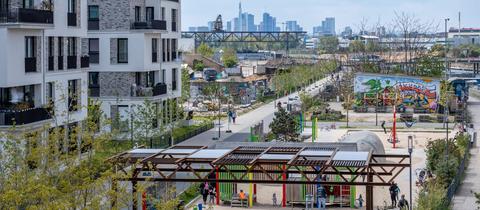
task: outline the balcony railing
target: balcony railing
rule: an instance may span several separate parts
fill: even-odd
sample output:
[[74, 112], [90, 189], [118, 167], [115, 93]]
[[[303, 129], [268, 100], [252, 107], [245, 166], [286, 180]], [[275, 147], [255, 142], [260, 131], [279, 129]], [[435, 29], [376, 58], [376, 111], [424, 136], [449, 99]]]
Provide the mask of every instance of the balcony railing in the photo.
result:
[[88, 20], [88, 30], [99, 30], [99, 20], [97, 19], [90, 19], [92, 20]]
[[153, 89], [153, 96], [156, 96], [163, 95], [167, 93], [167, 85], [162, 83], [159, 83], [155, 85]]
[[68, 19], [67, 17], [68, 21], [66, 22], [68, 22], [68, 26], [77, 26], [77, 14], [75, 13], [68, 13]]
[[70, 69], [76, 69], [77, 67], [77, 56], [67, 56], [67, 68]]
[[89, 60], [89, 56], [82, 56], [81, 59], [81, 68], [89, 68], [90, 61]]
[[137, 30], [138, 29], [151, 29], [162, 30], [166, 30], [166, 21], [162, 20], [151, 20], [153, 21], [143, 22], [133, 22], [131, 26], [131, 29]]
[[30, 109], [22, 110], [18, 110], [0, 109], [0, 126], [23, 125], [50, 119], [52, 118], [46, 108], [32, 108]]
[[63, 56], [58, 56], [58, 70], [63, 70], [64, 68], [64, 63]]
[[52, 11], [44, 10], [33, 9], [17, 8], [12, 8], [14, 9], [4, 10], [0, 10], [0, 23], [28, 23], [49, 24], [53, 24], [54, 22], [53, 13]]
[[48, 59], [48, 69], [49, 71], [53, 71], [54, 69], [54, 58], [53, 56], [49, 56]]
[[37, 57], [31, 57], [29, 58], [25, 58], [25, 72], [35, 72], [37, 71], [36, 58]]

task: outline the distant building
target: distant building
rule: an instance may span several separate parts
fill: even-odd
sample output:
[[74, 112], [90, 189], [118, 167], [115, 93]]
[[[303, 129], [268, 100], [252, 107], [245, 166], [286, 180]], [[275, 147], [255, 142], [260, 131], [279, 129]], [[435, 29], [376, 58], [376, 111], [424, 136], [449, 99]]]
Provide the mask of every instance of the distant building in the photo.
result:
[[352, 31], [351, 27], [347, 26], [341, 34], [342, 37], [344, 38], [348, 38], [352, 37], [353, 33], [353, 29]]
[[210, 31], [210, 30], [208, 26], [200, 26], [198, 27], [197, 28], [197, 32], [206, 32]]
[[193, 32], [197, 31], [197, 27], [190, 27], [189, 26], [188, 31]]
[[208, 24], [208, 29], [209, 31], [213, 31], [215, 27], [215, 21], [209, 21]]
[[287, 21], [285, 22], [286, 26], [286, 31], [303, 31], [303, 28], [299, 26], [300, 25], [296, 22], [298, 21]]
[[266, 31], [271, 32], [276, 30], [276, 18], [272, 17], [269, 13], [264, 13], [263, 16], [263, 20], [261, 25], [262, 25], [261, 29], [262, 31]]
[[317, 38], [307, 38], [309, 39], [305, 39], [305, 48], [308, 49], [316, 49], [318, 47], [319, 39]]
[[232, 31], [232, 21], [227, 21], [226, 30], [227, 31], [229, 32]]
[[335, 28], [335, 18], [333, 17], [328, 17], [324, 20], [323, 20], [321, 25], [313, 28], [313, 35], [316, 36], [334, 36], [336, 35]]
[[448, 37], [449, 39], [453, 39], [453, 44], [456, 46], [464, 44], [475, 44], [480, 45], [480, 28], [463, 28], [459, 30], [454, 28], [449, 29]]
[[379, 37], [384, 37], [386, 34], [386, 28], [383, 26], [379, 27], [378, 27], [376, 31], [376, 34], [375, 35]]

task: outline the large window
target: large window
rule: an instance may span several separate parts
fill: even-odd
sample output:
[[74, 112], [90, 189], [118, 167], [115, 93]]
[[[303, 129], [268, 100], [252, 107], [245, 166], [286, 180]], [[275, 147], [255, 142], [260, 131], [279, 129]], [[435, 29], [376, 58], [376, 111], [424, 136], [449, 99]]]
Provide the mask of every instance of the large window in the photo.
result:
[[80, 81], [78, 80], [69, 80], [68, 83], [68, 103], [69, 111], [78, 111], [78, 107], [79, 105], [78, 103], [80, 99], [79, 97], [80, 97], [79, 91], [80, 89], [79, 84], [80, 86]]
[[89, 41], [89, 62], [94, 64], [98, 64], [99, 62], [99, 39], [97, 38], [90, 38]]
[[67, 0], [68, 2], [68, 13], [75, 13], [76, 9], [76, 7], [75, 0]]
[[162, 83], [165, 84], [166, 84], [166, 70], [164, 69], [162, 69], [162, 78], [161, 76], [162, 80]]
[[88, 30], [99, 30], [99, 6], [97, 5], [92, 5], [88, 6]]
[[172, 9], [171, 17], [172, 19], [172, 31], [177, 31], [177, 9]]
[[118, 42], [118, 52], [117, 59], [118, 63], [128, 63], [128, 39], [124, 38], [121, 38], [117, 40]]
[[162, 39], [162, 61], [165, 62], [166, 62], [166, 39]]
[[149, 22], [153, 21], [154, 19], [154, 7], [146, 7], [146, 21]]
[[64, 66], [64, 58], [63, 60], [64, 52], [64, 44], [63, 37], [58, 37], [58, 70], [63, 70]]
[[175, 68], [173, 69], [172, 70], [172, 90], [177, 90], [177, 69]]
[[141, 7], [137, 6], [135, 6], [135, 22], [140, 22], [141, 20]]
[[54, 107], [55, 93], [54, 82], [48, 82], [47, 85], [47, 99], [49, 107], [49, 108], [53, 108]]
[[23, 0], [23, 8], [29, 9], [33, 9], [34, 7], [34, 0]]
[[98, 87], [99, 85], [99, 72], [89, 72], [89, 87]]
[[25, 37], [25, 57], [28, 58], [32, 58], [36, 57], [35, 54], [35, 37]]
[[67, 42], [68, 40], [67, 44], [68, 48], [68, 56], [75, 56], [77, 55], [76, 48], [76, 38], [74, 37], [68, 37]]
[[158, 56], [158, 40], [157, 38], [153, 38], [152, 41], [152, 61], [153, 63], [157, 62]]
[[165, 20], [165, 7], [161, 7], [161, 20]]

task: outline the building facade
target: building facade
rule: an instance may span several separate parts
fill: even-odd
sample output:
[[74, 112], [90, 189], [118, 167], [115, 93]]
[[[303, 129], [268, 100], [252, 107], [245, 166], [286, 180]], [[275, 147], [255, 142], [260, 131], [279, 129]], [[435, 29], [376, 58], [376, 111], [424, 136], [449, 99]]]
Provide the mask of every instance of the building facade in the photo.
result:
[[[131, 113], [136, 105], [141, 105], [147, 100], [152, 102], [156, 105], [159, 112], [164, 113], [168, 112], [166, 104], [171, 101], [175, 101], [181, 94], [181, 55], [178, 51], [178, 42], [180, 38], [181, 13], [180, 0], [88, 0], [88, 39], [81, 45], [88, 50], [90, 57], [89, 84], [89, 95], [92, 99], [100, 101], [103, 113], [110, 119], [118, 119], [117, 124], [129, 124], [133, 117]], [[113, 123], [103, 129], [109, 129], [113, 126], [120, 126]], [[158, 122], [165, 122], [165, 119], [154, 119]]]
[[88, 52], [80, 45], [87, 39], [87, 0], [52, 0], [48, 1], [32, 0], [0, 0], [0, 41], [1, 45], [0, 50], [0, 94], [0, 130], [11, 127], [12, 125], [30, 128], [24, 130], [33, 131], [48, 124], [52, 127], [64, 127], [69, 129], [80, 125], [87, 115], [87, 71], [89, 67], [89, 61]]

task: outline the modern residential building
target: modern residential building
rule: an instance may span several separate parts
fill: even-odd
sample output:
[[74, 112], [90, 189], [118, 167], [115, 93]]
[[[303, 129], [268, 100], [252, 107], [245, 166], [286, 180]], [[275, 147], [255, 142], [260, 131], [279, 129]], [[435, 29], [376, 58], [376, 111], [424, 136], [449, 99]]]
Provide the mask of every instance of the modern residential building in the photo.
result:
[[122, 125], [128, 125], [133, 117], [131, 113], [135, 105], [143, 104], [146, 99], [152, 102], [157, 106], [162, 119], [153, 119], [156, 125], [167, 122], [172, 118], [166, 105], [168, 100], [176, 101], [181, 93], [180, 77], [181, 73], [181, 55], [178, 51], [178, 41], [180, 37], [181, 13], [180, 0], [88, 0], [88, 40], [81, 44], [88, 50], [90, 57], [89, 86], [89, 97], [101, 101], [101, 108], [108, 118], [117, 119], [112, 125], [123, 131]]
[[303, 31], [303, 28], [296, 22], [298, 21], [287, 21], [285, 22], [286, 26], [286, 31]]
[[[0, 130], [9, 129], [13, 124], [17, 127], [28, 127], [28, 132], [34, 132], [46, 125], [65, 128], [65, 132], [72, 131], [76, 126], [80, 126], [87, 116], [87, 71], [89, 67], [88, 51], [82, 47], [82, 43], [87, 40], [87, 0], [52, 0], [48, 1], [32, 0], [0, 0], [0, 76], [0, 118]], [[68, 138], [68, 145], [78, 143], [76, 138]]]

